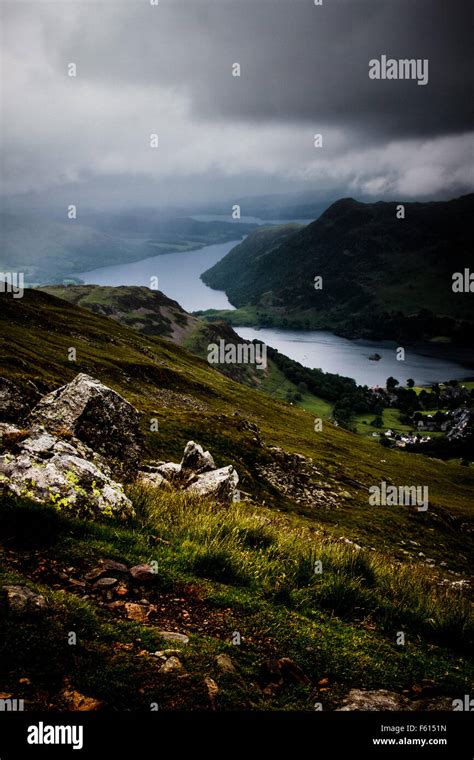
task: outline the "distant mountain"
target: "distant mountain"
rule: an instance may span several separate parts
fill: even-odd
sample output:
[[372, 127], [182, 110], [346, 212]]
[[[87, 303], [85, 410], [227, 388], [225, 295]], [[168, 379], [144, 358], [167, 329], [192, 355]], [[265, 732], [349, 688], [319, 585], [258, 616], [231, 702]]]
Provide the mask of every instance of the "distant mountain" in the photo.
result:
[[[328, 329], [346, 336], [416, 340], [445, 338], [468, 344], [474, 334], [473, 294], [452, 292], [452, 274], [461, 272], [472, 263], [474, 198], [472, 194], [448, 202], [404, 203], [405, 219], [397, 219], [397, 203], [364, 204], [349, 198], [335, 202], [314, 222], [303, 228], [282, 227], [257, 230], [202, 276], [203, 281], [213, 288], [224, 289], [233, 305], [245, 309], [246, 317], [251, 312], [259, 324]], [[322, 290], [314, 289], [315, 276], [322, 276]], [[239, 312], [233, 315], [233, 323], [238, 324]]]
[[237, 239], [255, 229], [255, 224], [237, 226], [229, 222], [205, 222], [186, 218], [160, 219], [156, 211], [122, 214], [89, 213], [81, 215], [80, 219], [61, 222], [38, 214], [24, 214], [0, 213], [0, 231], [2, 244], [0, 250], [0, 271], [17, 271], [25, 273], [25, 280], [30, 284], [60, 283], [78, 273], [103, 266], [126, 263], [153, 256], [202, 248], [203, 246]]
[[0, 252], [0, 263], [1, 271], [23, 271], [28, 283], [59, 281], [71, 274], [114, 262], [121, 263], [146, 256], [142, 244], [126, 243], [119, 238], [103, 233], [74, 221], [60, 223], [35, 215], [1, 213], [0, 224], [2, 244]]
[[[242, 216], [253, 216], [263, 219], [274, 220], [283, 219], [287, 220], [310, 219], [316, 219], [337, 197], [333, 191], [314, 191], [310, 192], [286, 193], [238, 197], [232, 202], [240, 205]], [[228, 200], [208, 205], [199, 212], [201, 213], [211, 213], [228, 214], [231, 205]]]

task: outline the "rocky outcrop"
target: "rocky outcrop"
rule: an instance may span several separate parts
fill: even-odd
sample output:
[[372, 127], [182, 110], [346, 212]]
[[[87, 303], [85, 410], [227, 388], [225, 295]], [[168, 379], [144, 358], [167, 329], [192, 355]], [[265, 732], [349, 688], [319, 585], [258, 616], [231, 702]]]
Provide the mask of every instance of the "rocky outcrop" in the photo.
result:
[[44, 596], [36, 593], [26, 586], [14, 585], [6, 585], [2, 588], [6, 596], [6, 601], [10, 610], [18, 614], [34, 615], [38, 615], [44, 612], [47, 606]]
[[231, 464], [221, 468], [216, 468], [212, 455], [201, 446], [193, 441], [189, 441], [186, 445], [183, 457], [180, 464], [171, 462], [165, 463], [161, 462], [154, 465], [148, 465], [138, 473], [139, 480], [157, 487], [172, 487], [212, 498], [223, 503], [229, 503], [240, 497], [236, 487], [240, 479], [237, 472]]
[[[119, 394], [86, 374], [78, 374], [73, 381], [44, 396], [27, 416], [26, 427], [21, 428], [9, 421], [0, 422], [0, 490], [49, 505], [77, 517], [86, 518], [112, 517], [125, 519], [134, 515], [133, 507], [117, 477], [142, 480], [155, 488], [175, 488], [211, 497], [223, 503], [229, 503], [237, 497], [238, 475], [232, 465], [217, 469], [211, 454], [195, 441], [187, 442], [181, 462], [159, 462], [137, 470], [142, 446], [138, 411]], [[14, 386], [8, 381], [0, 382], [0, 401], [3, 393], [4, 407], [18, 420], [20, 405]]]
[[322, 481], [320, 472], [311, 459], [301, 454], [288, 452], [279, 447], [269, 445], [266, 449], [270, 461], [262, 465], [256, 465], [256, 469], [259, 475], [282, 494], [298, 504], [311, 508], [319, 508], [330, 509], [338, 506], [341, 495], [329, 489], [326, 483]]
[[239, 476], [232, 465], [228, 466], [208, 472], [198, 476], [185, 490], [207, 497], [211, 497], [218, 501], [225, 502], [230, 502], [237, 498], [236, 488], [239, 480]]
[[180, 471], [182, 475], [186, 476], [186, 472], [192, 475], [206, 472], [217, 469], [214, 460], [209, 451], [204, 451], [202, 446], [190, 440], [186, 445], [181, 463], [180, 464]]
[[91, 518], [104, 517], [117, 517], [121, 519], [132, 516], [134, 512], [131, 502], [125, 495], [121, 484], [113, 480], [109, 468], [88, 446], [73, 438], [67, 442], [39, 427], [29, 433], [28, 437], [18, 441], [13, 452], [9, 452], [0, 456], [0, 488], [19, 496], [51, 505], [59, 511], [64, 511], [74, 516]]
[[139, 415], [137, 410], [119, 394], [99, 381], [82, 373], [76, 376], [73, 381], [47, 395], [35, 406], [30, 415], [30, 422], [34, 425], [41, 425], [50, 432], [56, 432], [60, 429], [66, 429], [78, 439], [86, 444], [94, 451], [100, 453], [109, 459], [121, 461], [128, 471], [133, 470], [138, 464], [142, 447], [142, 441], [139, 429]]

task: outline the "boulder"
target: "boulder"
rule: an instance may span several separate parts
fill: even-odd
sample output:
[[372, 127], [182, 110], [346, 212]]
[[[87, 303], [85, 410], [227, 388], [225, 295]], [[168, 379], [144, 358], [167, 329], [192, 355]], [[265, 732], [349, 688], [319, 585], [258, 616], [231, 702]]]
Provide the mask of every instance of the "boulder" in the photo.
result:
[[224, 673], [233, 674], [237, 672], [232, 660], [229, 655], [225, 654], [221, 654], [216, 657], [216, 663], [219, 669]]
[[409, 703], [403, 696], [398, 693], [381, 689], [369, 691], [369, 690], [352, 689], [348, 693], [343, 701], [343, 706], [337, 709], [337, 711], [401, 711], [410, 709]]
[[149, 472], [141, 470], [137, 475], [137, 479], [143, 483], [156, 487], [169, 487], [170, 483], [164, 476], [157, 472]]
[[229, 503], [233, 501], [236, 493], [236, 487], [240, 478], [232, 465], [229, 465], [225, 467], [198, 475], [195, 481], [185, 488], [189, 492], [195, 493], [206, 497], [208, 496], [225, 503]]
[[184, 673], [184, 668], [180, 660], [176, 656], [171, 656], [166, 661], [160, 668], [160, 673], [167, 674], [174, 672]]
[[188, 474], [199, 474], [217, 469], [216, 468], [213, 457], [208, 451], [204, 451], [201, 445], [190, 440], [186, 445], [180, 467], [182, 476], [186, 476]]
[[161, 475], [166, 481], [171, 482], [176, 481], [179, 477], [181, 472], [181, 468], [179, 464], [173, 462], [169, 462], [161, 465], [157, 466], [156, 470], [155, 475]]
[[14, 612], [21, 614], [40, 614], [45, 611], [47, 605], [44, 596], [34, 592], [26, 586], [12, 585], [7, 585], [2, 588], [6, 595], [8, 607]]
[[17, 444], [20, 451], [16, 454], [6, 454], [0, 458], [0, 488], [16, 495], [51, 505], [59, 511], [64, 511], [74, 516], [87, 518], [112, 517], [123, 519], [133, 516], [134, 512], [131, 502], [125, 495], [121, 484], [112, 479], [109, 468], [86, 446], [76, 439], [66, 442], [40, 428], [33, 431], [30, 436]]
[[189, 641], [189, 637], [183, 634], [177, 632], [167, 631], [158, 631], [158, 635], [165, 640], [180, 643], [186, 645]]
[[76, 376], [73, 381], [43, 397], [30, 413], [30, 422], [42, 425], [49, 431], [53, 433], [65, 428], [77, 438], [85, 443], [94, 451], [125, 463], [128, 469], [136, 468], [142, 446], [142, 440], [139, 430], [139, 415], [136, 409], [119, 394], [99, 381], [82, 373]]
[[130, 574], [133, 579], [136, 583], [147, 583], [156, 582], [157, 578], [157, 574], [151, 565], [144, 564], [142, 565], [133, 566], [130, 570]]

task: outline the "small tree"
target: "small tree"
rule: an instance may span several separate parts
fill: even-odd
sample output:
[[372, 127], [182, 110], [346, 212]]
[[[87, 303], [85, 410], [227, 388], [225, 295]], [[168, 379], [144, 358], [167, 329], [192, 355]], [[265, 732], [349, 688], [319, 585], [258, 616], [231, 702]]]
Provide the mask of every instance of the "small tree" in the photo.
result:
[[386, 383], [386, 387], [388, 391], [392, 391], [399, 385], [399, 381], [393, 377], [391, 376], [387, 379]]
[[415, 383], [414, 379], [410, 378], [408, 379], [406, 384], [408, 388], [413, 388], [415, 384]]

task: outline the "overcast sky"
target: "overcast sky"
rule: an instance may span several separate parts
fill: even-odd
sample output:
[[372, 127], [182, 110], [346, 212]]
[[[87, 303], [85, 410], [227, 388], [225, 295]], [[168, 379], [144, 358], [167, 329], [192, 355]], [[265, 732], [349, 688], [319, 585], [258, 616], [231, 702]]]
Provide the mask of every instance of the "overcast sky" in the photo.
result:
[[[0, 0], [2, 19], [2, 144], [3, 192], [9, 196], [26, 194], [29, 202], [80, 203], [93, 207], [197, 203], [256, 194], [302, 191], [381, 198], [452, 197], [474, 189], [472, 46], [473, 3], [465, 0], [324, 0], [321, 8], [311, 0], [160, 0], [156, 8], [147, 0], [63, 0], [49, 3], [42, 0]], [[429, 82], [425, 87], [414, 81], [376, 81], [368, 78], [369, 60], [384, 55], [395, 58], [429, 59]], [[323, 133], [323, 148], [314, 148], [314, 133]], [[150, 148], [150, 133], [159, 134], [159, 148]], [[241, 78], [232, 77], [232, 63], [241, 64]], [[77, 64], [77, 77], [68, 77], [69, 63]]]

